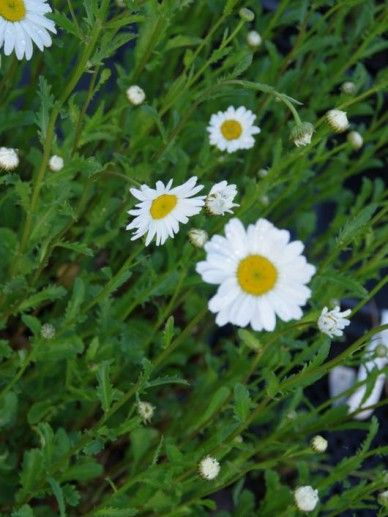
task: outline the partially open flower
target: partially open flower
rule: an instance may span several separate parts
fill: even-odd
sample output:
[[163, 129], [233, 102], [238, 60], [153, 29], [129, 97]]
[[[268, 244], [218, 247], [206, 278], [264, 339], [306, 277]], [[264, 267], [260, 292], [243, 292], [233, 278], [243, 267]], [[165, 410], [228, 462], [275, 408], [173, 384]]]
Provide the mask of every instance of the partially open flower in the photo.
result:
[[332, 130], [338, 133], [344, 132], [349, 126], [349, 122], [347, 118], [346, 112], [336, 109], [332, 109], [334, 110], [329, 110], [326, 114], [326, 118], [328, 123]]
[[17, 153], [15, 149], [11, 148], [4, 147], [0, 147], [0, 170], [2, 169], [6, 171], [10, 171], [16, 169], [19, 164], [19, 158]]
[[49, 162], [49, 166], [50, 170], [54, 172], [58, 172], [62, 169], [64, 165], [64, 161], [63, 158], [57, 155], [54, 155], [50, 158]]
[[356, 150], [360, 149], [363, 145], [363, 139], [360, 133], [356, 131], [352, 131], [347, 135], [347, 139], [350, 145]]
[[141, 417], [144, 423], [148, 423], [150, 422], [152, 418], [154, 413], [155, 407], [150, 404], [149, 402], [141, 401], [140, 401], [137, 406], [139, 416]]
[[351, 81], [345, 81], [341, 86], [341, 91], [346, 94], [351, 95], [355, 94], [356, 90], [356, 85]]
[[339, 306], [336, 306], [333, 310], [329, 310], [326, 306], [322, 311], [317, 323], [318, 323], [318, 327], [321, 332], [327, 335], [331, 338], [335, 336], [339, 337], [343, 335], [343, 329], [351, 323], [346, 317], [351, 313], [351, 309], [341, 312]]
[[56, 332], [55, 328], [52, 324], [46, 323], [42, 325], [41, 330], [41, 335], [44, 339], [49, 340], [53, 339], [55, 336]]
[[136, 85], [133, 85], [128, 88], [126, 92], [128, 100], [134, 105], [139, 105], [143, 103], [144, 101], [146, 96], [144, 91], [140, 86]]
[[314, 436], [311, 442], [311, 446], [314, 451], [317, 452], [321, 453], [326, 451], [328, 444], [327, 440], [321, 436], [319, 435], [315, 435], [317, 436]]
[[311, 143], [311, 139], [314, 131], [314, 127], [311, 123], [307, 122], [302, 122], [301, 124], [297, 124], [292, 128], [290, 138], [298, 148], [299, 147], [305, 146]]
[[220, 470], [220, 465], [216, 458], [209, 456], [204, 457], [199, 464], [199, 470], [200, 474], [204, 479], [211, 480], [215, 479], [218, 475]]
[[223, 215], [226, 213], [233, 213], [232, 208], [240, 205], [233, 202], [234, 199], [237, 194], [237, 188], [235, 184], [228, 184], [225, 180], [213, 185], [205, 201], [205, 205], [210, 214], [215, 215]]
[[193, 228], [188, 232], [188, 236], [190, 241], [192, 245], [199, 248], [203, 248], [203, 247], [208, 240], [208, 235], [206, 231], [205, 230]]
[[248, 32], [247, 37], [247, 42], [249, 46], [253, 49], [255, 49], [260, 46], [262, 42], [262, 38], [258, 32], [253, 30], [253, 31]]
[[294, 498], [297, 508], [302, 511], [306, 512], [310, 512], [314, 510], [319, 501], [318, 490], [314, 489], [310, 486], [301, 486], [296, 489], [294, 493]]

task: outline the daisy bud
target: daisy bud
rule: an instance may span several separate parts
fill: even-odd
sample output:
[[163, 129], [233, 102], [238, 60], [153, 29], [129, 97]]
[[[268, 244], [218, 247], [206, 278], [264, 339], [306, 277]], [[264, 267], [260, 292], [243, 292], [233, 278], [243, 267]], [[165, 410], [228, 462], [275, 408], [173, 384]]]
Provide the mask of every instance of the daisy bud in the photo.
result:
[[128, 100], [134, 105], [139, 105], [143, 103], [145, 99], [145, 93], [143, 89], [137, 85], [133, 85], [128, 88], [126, 92]]
[[327, 440], [321, 436], [320, 435], [316, 435], [312, 440], [311, 442], [311, 446], [314, 451], [320, 453], [322, 453], [326, 451], [328, 444]]
[[311, 123], [307, 122], [303, 122], [300, 124], [296, 125], [292, 128], [290, 138], [294, 143], [298, 147], [302, 147], [307, 145], [311, 143], [311, 139], [314, 131], [314, 127]]
[[348, 133], [347, 138], [349, 144], [356, 150], [360, 149], [363, 145], [363, 139], [360, 133], [356, 131], [352, 131]]
[[379, 504], [383, 506], [384, 507], [388, 508], [388, 490], [386, 490], [378, 495], [378, 500]]
[[4, 147], [0, 147], [0, 170], [2, 169], [6, 171], [10, 171], [16, 169], [19, 164], [19, 158], [17, 153], [15, 149], [11, 148]]
[[125, 3], [124, 0], [116, 0], [116, 5], [121, 8], [125, 7]]
[[58, 172], [62, 169], [64, 165], [64, 161], [63, 158], [57, 155], [52, 155], [49, 161], [49, 166], [50, 170], [54, 172]]
[[339, 133], [344, 132], [349, 126], [349, 122], [346, 115], [346, 112], [336, 109], [332, 109], [334, 110], [329, 110], [326, 114], [326, 118], [329, 125], [334, 132]]
[[141, 401], [140, 401], [137, 406], [138, 413], [141, 418], [142, 418], [143, 422], [144, 423], [148, 423], [150, 422], [152, 418], [154, 413], [155, 407], [150, 404], [149, 402]]
[[258, 171], [258, 176], [261, 178], [263, 178], [267, 176], [269, 172], [268, 169], [265, 169], [263, 168]]
[[316, 506], [319, 501], [318, 490], [314, 489], [310, 486], [301, 486], [296, 489], [294, 493], [294, 498], [297, 508], [302, 511], [306, 512], [310, 512], [314, 510]]
[[388, 350], [386, 346], [382, 344], [378, 344], [375, 350], [375, 352], [377, 357], [380, 358], [386, 358], [388, 354]]
[[253, 11], [247, 8], [241, 8], [239, 12], [240, 18], [245, 21], [250, 22], [254, 20], [255, 16]]
[[227, 181], [224, 180], [214, 185], [211, 189], [205, 201], [205, 205], [209, 213], [213, 215], [223, 215], [226, 213], [233, 213], [232, 208], [240, 205], [232, 202], [237, 194], [237, 188], [235, 184], [228, 185]]
[[322, 311], [317, 323], [320, 331], [325, 334], [332, 338], [335, 336], [339, 337], [343, 335], [343, 329], [350, 324], [350, 320], [346, 317], [351, 313], [351, 309], [341, 312], [339, 306], [336, 306], [333, 310], [329, 310], [326, 306]]
[[206, 231], [205, 230], [193, 228], [188, 232], [188, 236], [190, 241], [192, 245], [199, 248], [203, 248], [203, 247], [208, 240], [208, 235]]
[[266, 195], [262, 195], [260, 198], [260, 203], [265, 206], [268, 206], [269, 204], [269, 197]]
[[204, 479], [211, 480], [215, 479], [218, 475], [220, 470], [220, 465], [218, 461], [214, 458], [210, 456], [207, 456], [201, 460], [199, 464], [199, 473]]
[[349, 81], [345, 81], [341, 86], [341, 91], [346, 94], [351, 95], [355, 94], [356, 92], [356, 86], [353, 82]]
[[42, 325], [41, 330], [41, 335], [44, 339], [49, 340], [53, 339], [54, 338], [56, 333], [55, 328], [52, 324], [46, 323]]
[[249, 46], [253, 49], [255, 49], [261, 45], [262, 41], [262, 39], [260, 35], [257, 31], [249, 31], [247, 35], [247, 42]]

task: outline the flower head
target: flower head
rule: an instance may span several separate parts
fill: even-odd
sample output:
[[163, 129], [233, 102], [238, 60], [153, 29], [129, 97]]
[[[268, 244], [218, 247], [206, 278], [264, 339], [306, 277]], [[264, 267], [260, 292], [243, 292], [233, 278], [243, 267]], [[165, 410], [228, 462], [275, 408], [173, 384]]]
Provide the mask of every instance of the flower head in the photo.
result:
[[208, 240], [208, 235], [206, 231], [205, 230], [193, 228], [188, 232], [188, 236], [190, 241], [195, 247], [202, 248]]
[[302, 486], [297, 488], [294, 492], [294, 498], [297, 508], [302, 511], [306, 512], [310, 512], [314, 510], [319, 501], [318, 490], [314, 489], [310, 486]]
[[19, 158], [17, 153], [15, 149], [12, 148], [0, 147], [0, 170], [2, 169], [8, 171], [13, 170], [17, 168], [19, 164]]
[[210, 456], [207, 456], [201, 460], [199, 464], [199, 470], [200, 474], [204, 479], [211, 480], [215, 479], [218, 475], [220, 470], [220, 465], [218, 461], [214, 458]]
[[248, 32], [247, 37], [247, 42], [249, 46], [253, 49], [254, 49], [260, 46], [262, 42], [262, 39], [259, 33], [258, 32], [253, 30], [253, 31]]
[[239, 205], [233, 202], [234, 199], [237, 194], [237, 188], [235, 184], [228, 185], [227, 181], [224, 180], [214, 185], [211, 189], [206, 199], [205, 203], [206, 207], [210, 214], [215, 215], [223, 215], [226, 213], [234, 213], [231, 209]]
[[307, 122], [302, 122], [302, 123], [294, 126], [291, 132], [291, 139], [297, 147], [305, 146], [311, 143], [311, 139], [314, 131], [314, 127], [311, 123]]
[[148, 423], [150, 422], [152, 418], [154, 413], [155, 407], [150, 404], [149, 402], [143, 401], [139, 401], [137, 405], [137, 408], [139, 416], [140, 416], [144, 423]]
[[335, 336], [339, 337], [343, 335], [343, 329], [350, 324], [350, 320], [346, 318], [351, 313], [350, 309], [341, 312], [339, 306], [336, 306], [334, 309], [330, 310], [326, 307], [324, 307], [318, 320], [318, 327], [321, 332], [327, 335], [331, 338]]
[[343, 93], [350, 95], [351, 95], [355, 94], [356, 90], [356, 85], [351, 81], [346, 81], [341, 85], [341, 89]]
[[301, 241], [290, 242], [290, 232], [281, 230], [265, 219], [260, 219], [246, 229], [238, 219], [234, 218], [225, 225], [225, 237], [216, 234], [205, 246], [207, 254], [206, 260], [198, 263], [196, 269], [206, 283], [219, 285], [216, 295], [209, 302], [209, 310], [217, 314], [216, 323], [221, 326], [229, 322], [242, 327], [249, 325], [255, 330], [263, 330], [272, 331], [275, 327], [277, 316], [284, 321], [302, 318], [302, 307], [311, 295], [310, 289], [304, 285], [309, 282], [316, 268], [308, 263], [302, 253], [304, 247]]
[[363, 139], [360, 133], [356, 131], [352, 131], [348, 133], [347, 138], [348, 141], [351, 146], [356, 150], [360, 149], [363, 145]]
[[64, 165], [64, 161], [63, 158], [57, 155], [52, 155], [49, 161], [49, 166], [50, 170], [54, 172], [58, 172], [62, 169]]
[[143, 103], [144, 101], [146, 96], [144, 91], [140, 86], [136, 85], [133, 85], [128, 88], [126, 92], [128, 100], [134, 105], [139, 105]]
[[321, 436], [319, 435], [315, 435], [311, 441], [311, 446], [314, 451], [317, 452], [321, 453], [326, 451], [328, 444], [327, 440]]
[[35, 43], [41, 51], [46, 47], [51, 47], [52, 41], [49, 32], [56, 33], [55, 25], [53, 21], [44, 16], [52, 10], [46, 0], [7, 0], [0, 3], [0, 49], [3, 45], [5, 55], [9, 55], [14, 51], [18, 60], [25, 58], [30, 61], [33, 53], [33, 43]]
[[339, 133], [344, 132], [349, 126], [349, 122], [347, 118], [346, 112], [336, 109], [332, 109], [334, 110], [329, 110], [326, 114], [326, 118], [329, 125], [334, 132]]
[[156, 236], [156, 245], [164, 244], [168, 237], [174, 238], [174, 234], [179, 232], [179, 223], [186, 224], [191, 216], [198, 214], [204, 204], [204, 196], [195, 196], [203, 187], [203, 185], [196, 185], [197, 177], [192, 177], [183, 185], [172, 188], [172, 180], [170, 180], [166, 186], [162, 181], [157, 181], [155, 190], [143, 184], [140, 189], [132, 188], [130, 190], [131, 194], [140, 201], [135, 208], [127, 212], [136, 218], [126, 226], [127, 230], [136, 230], [131, 239], [134, 240], [139, 238], [146, 234], [146, 247]]
[[210, 144], [216, 146], [222, 151], [226, 150], [229, 154], [240, 149], [249, 149], [253, 147], [255, 142], [253, 135], [260, 133], [260, 128], [253, 125], [256, 116], [249, 110], [242, 106], [236, 109], [232, 105], [224, 112], [219, 112], [211, 116], [208, 128]]
[[44, 339], [49, 340], [53, 339], [55, 336], [56, 332], [55, 328], [52, 324], [46, 323], [42, 325], [41, 330], [41, 335]]

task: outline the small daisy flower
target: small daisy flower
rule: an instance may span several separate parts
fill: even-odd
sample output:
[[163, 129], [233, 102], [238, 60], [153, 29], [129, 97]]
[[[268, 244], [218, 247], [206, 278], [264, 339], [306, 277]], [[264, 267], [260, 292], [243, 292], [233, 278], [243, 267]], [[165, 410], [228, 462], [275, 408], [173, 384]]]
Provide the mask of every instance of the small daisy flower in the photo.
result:
[[247, 42], [249, 46], [253, 49], [255, 49], [260, 46], [262, 42], [262, 38], [258, 32], [256, 31], [249, 31], [247, 35]]
[[352, 147], [356, 150], [360, 149], [363, 145], [363, 138], [359, 132], [355, 131], [350, 131], [347, 136], [347, 140]]
[[253, 135], [260, 133], [260, 128], [253, 125], [256, 116], [249, 110], [242, 106], [236, 109], [232, 105], [224, 112], [219, 112], [211, 116], [208, 128], [210, 144], [216, 146], [222, 151], [226, 150], [229, 154], [240, 149], [249, 149], [253, 147], [255, 142]]
[[4, 54], [8, 56], [14, 51], [18, 60], [25, 58], [30, 61], [33, 53], [33, 43], [35, 43], [42, 52], [45, 47], [50, 47], [52, 43], [51, 37], [49, 31], [56, 34], [55, 23], [44, 15], [52, 11], [46, 0], [2, 0], [0, 3], [0, 48], [4, 46]]
[[205, 205], [210, 214], [215, 215], [223, 215], [226, 213], [233, 213], [232, 208], [239, 206], [239, 205], [233, 202], [234, 199], [237, 194], [237, 188], [235, 184], [228, 185], [227, 181], [224, 180], [214, 185], [206, 198]]
[[168, 237], [174, 238], [174, 234], [179, 232], [179, 223], [186, 224], [190, 217], [199, 213], [204, 204], [204, 196], [195, 196], [199, 191], [203, 189], [203, 185], [196, 185], [197, 177], [193, 177], [182, 185], [172, 188], [172, 180], [170, 180], [166, 186], [162, 181], [157, 181], [155, 190], [143, 184], [140, 189], [132, 188], [130, 190], [131, 194], [140, 201], [135, 208], [128, 212], [130, 215], [135, 216], [134, 220], [127, 225], [126, 230], [136, 230], [131, 240], [135, 240], [147, 234], [145, 245], [148, 246], [154, 237], [156, 237], [156, 246], [164, 244]]
[[139, 105], [143, 103], [144, 101], [146, 96], [144, 91], [140, 86], [136, 85], [133, 85], [128, 88], [126, 92], [128, 100], [134, 105]]
[[339, 133], [344, 132], [349, 126], [349, 122], [347, 118], [346, 112], [336, 109], [332, 109], [334, 110], [329, 110], [326, 114], [326, 118], [329, 125], [334, 132]]
[[199, 470], [200, 474], [204, 479], [211, 480], [215, 479], [218, 475], [220, 471], [220, 465], [218, 461], [214, 458], [210, 456], [207, 456], [201, 460], [199, 464]]
[[319, 435], [315, 435], [317, 436], [314, 436], [311, 442], [311, 446], [314, 451], [317, 452], [322, 453], [326, 451], [328, 446], [328, 443], [326, 439]]
[[195, 247], [202, 248], [208, 240], [208, 235], [206, 231], [205, 230], [193, 228], [188, 232], [188, 236], [190, 241]]
[[143, 423], [149, 423], [151, 420], [154, 414], [155, 407], [150, 404], [149, 402], [142, 401], [138, 402], [137, 407], [138, 413], [141, 418], [143, 421]]
[[297, 508], [302, 511], [306, 512], [310, 512], [314, 510], [319, 501], [318, 490], [314, 489], [310, 486], [301, 486], [296, 489], [294, 493], [294, 498]]
[[254, 224], [245, 229], [240, 220], [234, 218], [225, 225], [225, 237], [216, 234], [205, 246], [207, 254], [206, 260], [198, 263], [196, 269], [206, 283], [219, 285], [216, 295], [209, 302], [209, 310], [217, 314], [216, 323], [220, 326], [230, 323], [243, 327], [250, 325], [256, 331], [265, 330], [270, 331], [274, 330], [277, 316], [284, 321], [302, 318], [301, 306], [305, 304], [312, 293], [306, 285], [315, 272], [315, 267], [307, 263], [302, 253], [304, 247], [301, 241], [290, 242], [290, 232], [281, 230], [265, 219], [260, 219]]
[[19, 164], [19, 158], [16, 150], [12, 148], [0, 147], [0, 170], [10, 171], [17, 168]]
[[339, 337], [343, 335], [343, 329], [351, 323], [346, 317], [352, 313], [350, 309], [341, 312], [339, 306], [336, 306], [334, 309], [330, 310], [326, 307], [324, 307], [319, 318], [317, 323], [320, 331], [325, 334], [332, 338], [335, 336]]
[[57, 155], [52, 155], [49, 161], [49, 167], [51, 171], [55, 172], [59, 172], [64, 166], [64, 162], [63, 158]]

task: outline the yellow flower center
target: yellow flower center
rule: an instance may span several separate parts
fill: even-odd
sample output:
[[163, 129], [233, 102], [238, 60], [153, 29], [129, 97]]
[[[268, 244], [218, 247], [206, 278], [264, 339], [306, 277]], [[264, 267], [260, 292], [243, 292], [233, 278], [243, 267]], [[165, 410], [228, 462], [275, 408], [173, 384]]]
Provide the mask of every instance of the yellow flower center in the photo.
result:
[[177, 196], [170, 194], [162, 194], [153, 200], [150, 209], [150, 213], [153, 219], [162, 219], [168, 215], [175, 207], [177, 204]]
[[230, 120], [225, 120], [222, 124], [220, 130], [225, 139], [230, 140], [238, 139], [241, 136], [242, 132], [242, 128], [241, 124], [237, 120], [229, 119]]
[[26, 10], [24, 0], [0, 0], [0, 16], [9, 21], [13, 22], [17, 22], [23, 19], [26, 14]]
[[237, 276], [239, 284], [243, 291], [255, 296], [259, 296], [271, 290], [275, 284], [278, 277], [277, 270], [271, 262], [263, 256], [257, 255], [250, 255], [240, 261], [237, 270]]

